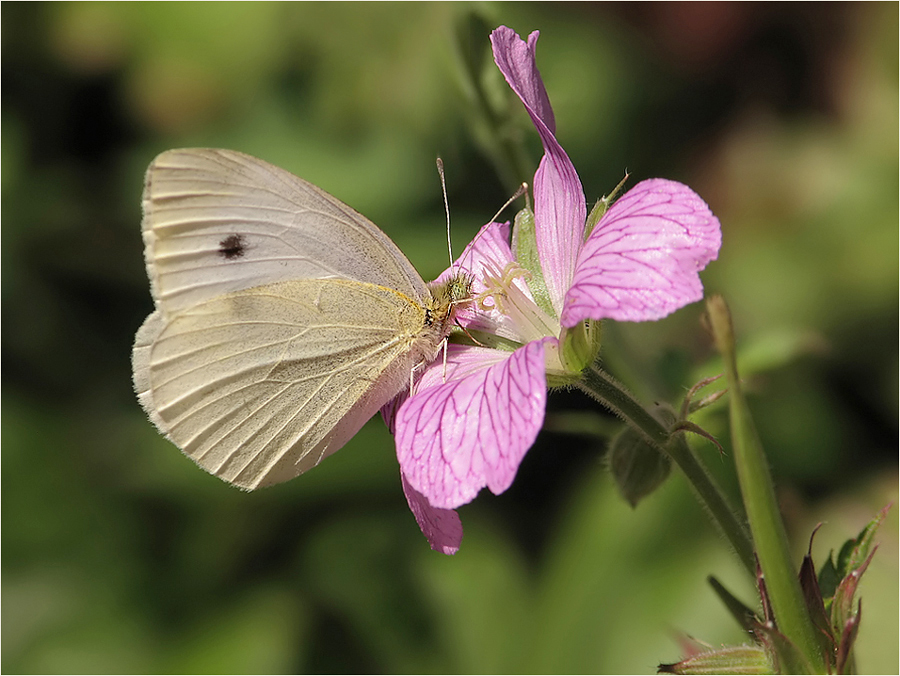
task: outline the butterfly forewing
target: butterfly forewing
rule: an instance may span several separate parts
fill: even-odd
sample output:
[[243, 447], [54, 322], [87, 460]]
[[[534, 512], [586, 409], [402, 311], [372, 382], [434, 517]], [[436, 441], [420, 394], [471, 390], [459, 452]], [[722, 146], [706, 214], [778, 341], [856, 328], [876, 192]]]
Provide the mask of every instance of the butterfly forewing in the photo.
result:
[[427, 290], [420, 276], [392, 241], [365, 217], [313, 185], [273, 165], [235, 151], [208, 149], [169, 150], [156, 158], [148, 170], [145, 181], [143, 230], [146, 262], [155, 301], [163, 314], [176, 312], [222, 294], [289, 279], [340, 278], [377, 284], [400, 291], [421, 304], [427, 297]]

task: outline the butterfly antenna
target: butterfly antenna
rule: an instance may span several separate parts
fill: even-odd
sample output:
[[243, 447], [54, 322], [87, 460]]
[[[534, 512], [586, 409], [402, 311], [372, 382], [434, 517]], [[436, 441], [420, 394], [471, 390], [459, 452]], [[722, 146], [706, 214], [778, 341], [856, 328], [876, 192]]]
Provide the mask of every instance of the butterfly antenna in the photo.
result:
[[437, 169], [439, 174], [441, 183], [446, 217], [446, 224], [449, 258], [451, 268], [453, 264], [453, 258], [451, 241], [449, 205], [446, 186], [444, 168], [442, 160], [439, 156], [436, 160]]
[[527, 192], [528, 188], [528, 183], [523, 182], [514, 193], [492, 218], [490, 222], [494, 222], [506, 208], [510, 206], [514, 201]]
[[[489, 221], [489, 223], [496, 222], [502, 212], [510, 206], [513, 202], [524, 194], [527, 199], [528, 183], [523, 182], [509, 199], [504, 204], [498, 211]], [[475, 243], [481, 235], [481, 231], [472, 242], [470, 245]]]

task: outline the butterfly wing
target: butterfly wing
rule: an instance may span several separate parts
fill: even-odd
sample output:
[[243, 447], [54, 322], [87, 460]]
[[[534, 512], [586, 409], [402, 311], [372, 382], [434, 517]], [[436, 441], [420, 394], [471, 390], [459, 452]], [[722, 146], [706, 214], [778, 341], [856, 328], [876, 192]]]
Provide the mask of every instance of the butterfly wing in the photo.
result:
[[269, 163], [235, 151], [212, 149], [167, 150], [156, 158], [147, 170], [143, 200], [143, 233], [147, 270], [156, 307], [166, 316], [220, 295], [289, 279], [341, 278], [381, 285], [398, 290], [420, 303], [429, 296], [424, 282], [406, 257], [380, 229], [354, 210], [313, 185]]
[[433, 355], [436, 345], [421, 337], [425, 316], [423, 308], [397, 292], [380, 286], [345, 280], [293, 280], [238, 291], [202, 301], [168, 319], [157, 310], [139, 330], [133, 355], [135, 386], [142, 404], [161, 431], [207, 471], [241, 487], [252, 489], [293, 478], [342, 446], [387, 401], [408, 384], [410, 371], [425, 354]]

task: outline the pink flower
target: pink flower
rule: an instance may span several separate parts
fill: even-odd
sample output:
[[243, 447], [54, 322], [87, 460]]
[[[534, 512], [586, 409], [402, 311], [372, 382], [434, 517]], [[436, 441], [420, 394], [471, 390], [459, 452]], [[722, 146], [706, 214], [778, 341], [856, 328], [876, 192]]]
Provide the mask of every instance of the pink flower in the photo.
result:
[[643, 180], [615, 202], [589, 232], [583, 187], [571, 161], [556, 139], [553, 112], [535, 61], [537, 30], [524, 42], [514, 31], [502, 25], [490, 35], [495, 61], [511, 88], [520, 97], [543, 142], [544, 154], [533, 180], [533, 236], [528, 238], [529, 219], [517, 217], [514, 253], [508, 224], [488, 223], [452, 267], [473, 274], [476, 304], [459, 312], [459, 322], [480, 344], [449, 344], [446, 363], [440, 357], [424, 371], [412, 396], [403, 394], [385, 408], [385, 416], [394, 432], [405, 493], [417, 521], [434, 549], [451, 555], [458, 550], [463, 528], [453, 509], [472, 500], [484, 486], [497, 495], [510, 487], [521, 461], [542, 427], [548, 387], [576, 381], [582, 369], [594, 360], [598, 347], [592, 323], [607, 318], [623, 321], [655, 320], [703, 297], [699, 271], [717, 256], [721, 241], [720, 224], [700, 197], [685, 185], [664, 179]]

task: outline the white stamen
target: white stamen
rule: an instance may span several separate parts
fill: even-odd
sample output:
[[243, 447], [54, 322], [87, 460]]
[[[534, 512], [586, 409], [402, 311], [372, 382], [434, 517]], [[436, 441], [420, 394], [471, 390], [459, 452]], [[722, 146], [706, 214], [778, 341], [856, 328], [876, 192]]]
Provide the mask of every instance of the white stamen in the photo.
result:
[[478, 307], [487, 312], [496, 311], [511, 318], [525, 343], [548, 336], [556, 337], [559, 332], [558, 322], [541, 309], [514, 281], [519, 278], [523, 278], [528, 272], [515, 263], [508, 263], [501, 272], [489, 261], [485, 261], [483, 281], [487, 288], [475, 297]]

